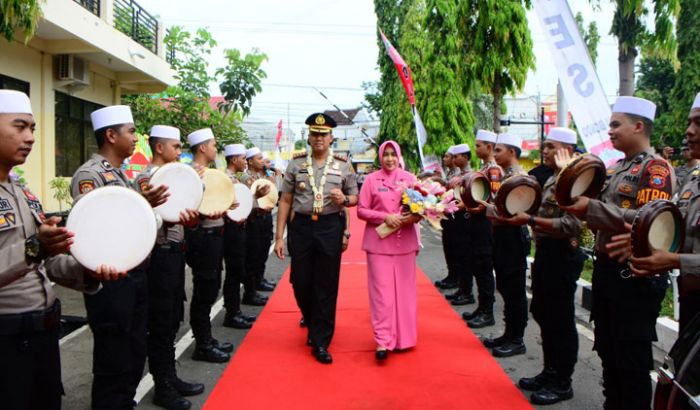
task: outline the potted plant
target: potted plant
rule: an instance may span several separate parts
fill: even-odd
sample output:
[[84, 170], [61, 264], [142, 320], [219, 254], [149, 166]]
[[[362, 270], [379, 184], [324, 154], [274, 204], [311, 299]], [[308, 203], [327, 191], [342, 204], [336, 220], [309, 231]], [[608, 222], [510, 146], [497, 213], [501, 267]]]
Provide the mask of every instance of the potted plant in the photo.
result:
[[[59, 202], [59, 212], [47, 214], [47, 217], [54, 216], [60, 216], [62, 219], [60, 226], [64, 225], [72, 204], [72, 198], [70, 192], [70, 184], [66, 178], [57, 177], [49, 181], [49, 186], [53, 193], [53, 198]], [[68, 207], [64, 212], [64, 203]]]

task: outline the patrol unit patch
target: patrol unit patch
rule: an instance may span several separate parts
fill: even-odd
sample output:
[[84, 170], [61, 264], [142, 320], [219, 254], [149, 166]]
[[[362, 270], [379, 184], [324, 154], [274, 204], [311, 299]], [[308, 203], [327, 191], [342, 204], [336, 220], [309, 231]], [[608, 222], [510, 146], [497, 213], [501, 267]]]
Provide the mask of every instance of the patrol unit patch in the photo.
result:
[[656, 189], [650, 188], [640, 189], [637, 195], [637, 205], [640, 206], [645, 204], [651, 201], [659, 199], [669, 199], [670, 195], [666, 192]]
[[95, 184], [93, 180], [89, 179], [85, 180], [83, 180], [79, 181], [79, 193], [84, 194], [91, 191], [95, 189]]
[[633, 190], [633, 188], [631, 185], [627, 184], [620, 184], [619, 188], [619, 192], [627, 194], [631, 194]]
[[13, 208], [9, 201], [5, 199], [0, 199], [0, 211], [4, 211], [13, 210]]

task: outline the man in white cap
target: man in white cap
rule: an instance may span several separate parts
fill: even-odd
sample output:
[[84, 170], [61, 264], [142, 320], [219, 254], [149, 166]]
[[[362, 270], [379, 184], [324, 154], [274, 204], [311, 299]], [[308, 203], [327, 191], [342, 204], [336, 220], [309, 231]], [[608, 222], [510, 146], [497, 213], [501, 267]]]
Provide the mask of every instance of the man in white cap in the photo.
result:
[[[185, 283], [184, 226], [194, 227], [198, 223], [199, 215], [196, 210], [189, 209], [180, 213], [180, 224], [163, 223], [159, 230], [147, 270], [148, 284], [148, 351], [149, 371], [153, 376], [155, 384], [154, 404], [169, 409], [189, 409], [192, 403], [182, 397], [203, 393], [204, 385], [197, 383], [187, 383], [178, 377], [175, 366], [175, 338], [181, 322], [184, 318]], [[141, 192], [151, 191], [150, 179], [156, 169], [179, 160], [182, 149], [179, 129], [170, 126], [156, 125], [151, 128], [148, 141], [153, 155], [151, 163], [134, 179], [134, 187]]]
[[579, 236], [582, 230], [582, 223], [578, 218], [561, 210], [555, 200], [555, 189], [556, 177], [566, 163], [565, 158], [572, 157], [577, 141], [577, 135], [572, 129], [555, 127], [551, 129], [543, 145], [544, 164], [554, 170], [554, 174], [545, 182], [542, 196], [543, 200], [536, 215], [529, 215], [523, 212], [503, 221], [516, 226], [531, 225], [536, 242], [536, 251], [531, 277], [532, 299], [530, 309], [535, 320], [539, 324], [544, 360], [543, 370], [534, 377], [521, 378], [518, 383], [521, 388], [534, 392], [530, 399], [533, 404], [546, 405], [573, 398], [572, 377], [578, 353], [578, 335], [575, 322], [574, 297], [585, 256], [579, 246]]
[[61, 307], [51, 282], [87, 293], [94, 293], [99, 290], [101, 282], [122, 278], [126, 273], [118, 274], [113, 268], [99, 267], [98, 273], [85, 271], [72, 256], [66, 255], [72, 243], [72, 234], [66, 228], [58, 227], [59, 217], [45, 218], [41, 204], [26, 186], [11, 177], [12, 168], [24, 164], [33, 147], [35, 123], [29, 98], [22, 92], [11, 90], [0, 90], [0, 361], [4, 369], [0, 376], [0, 389], [3, 407], [15, 409], [60, 409], [62, 393], [59, 345]]
[[[224, 251], [224, 222], [222, 213], [201, 218], [200, 224], [194, 229], [186, 229], [185, 235], [187, 244], [186, 257], [187, 264], [192, 268], [193, 280], [193, 291], [190, 306], [190, 323], [195, 341], [195, 348], [192, 356], [193, 360], [220, 363], [230, 361], [230, 354], [233, 350], [233, 345], [228, 342], [220, 342], [212, 336], [210, 316], [212, 306], [215, 302], [221, 287], [221, 275]], [[206, 169], [216, 160], [217, 148], [215, 137], [210, 127], [191, 132], [187, 137], [193, 157], [193, 167], [198, 170]]]
[[[247, 248], [246, 258], [247, 280], [253, 281], [251, 287], [255, 286], [255, 290], [268, 291], [274, 290], [275, 284], [266, 280], [264, 276], [267, 257], [273, 237], [273, 229], [272, 212], [274, 208], [260, 206], [257, 200], [270, 193], [270, 186], [262, 185], [255, 190], [253, 209], [246, 222]], [[266, 174], [263, 156], [259, 148], [251, 147], [246, 151], [247, 171], [242, 175], [241, 182], [251, 187], [254, 182], [260, 179], [265, 179], [273, 183], [273, 190], [275, 179]], [[250, 293], [246, 287], [242, 303], [257, 306], [263, 306], [267, 301], [267, 297], [261, 295], [256, 292]]]
[[[470, 227], [470, 235], [466, 238], [468, 242], [462, 250], [467, 253], [468, 266], [477, 282], [478, 292], [478, 308], [470, 312], [465, 312], [461, 315], [470, 328], [481, 328], [494, 325], [493, 306], [495, 299], [495, 282], [493, 274], [493, 237], [491, 223], [484, 213], [484, 206], [468, 210], [470, 214], [468, 220]], [[497, 134], [486, 130], [478, 130], [476, 136], [476, 153], [482, 163], [481, 172], [489, 178], [492, 195], [497, 191], [500, 186], [503, 173], [502, 169], [496, 164], [493, 155], [494, 150], [497, 140]]]
[[[233, 221], [227, 216], [225, 217], [224, 242], [225, 278], [223, 288], [224, 306], [226, 310], [223, 326], [239, 329], [249, 329], [256, 317], [242, 314], [241, 303], [240, 284], [244, 284], [246, 293], [256, 294], [255, 285], [252, 280], [247, 280], [246, 259], [246, 231], [245, 220], [239, 221]], [[247, 164], [245, 156], [247, 150], [243, 144], [228, 144], [224, 148], [227, 167], [225, 171], [234, 183], [240, 183], [245, 173]]]
[[[95, 295], [85, 295], [85, 303], [89, 324], [94, 337], [93, 363], [92, 408], [130, 407], [138, 385], [142, 377], [147, 353], [147, 294], [146, 261], [129, 272], [128, 278], [122, 281], [103, 284], [103, 289]], [[98, 148], [97, 152], [74, 173], [71, 183], [71, 194], [75, 203], [92, 190], [105, 186], [132, 187], [121, 167], [125, 160], [133, 154], [137, 139], [135, 126], [130, 108], [122, 104], [103, 108], [90, 113]], [[167, 187], [163, 186], [156, 189], [143, 191], [143, 195], [154, 208], [168, 201]]]
[[[447, 276], [440, 280], [435, 281], [435, 286], [441, 289], [452, 289], [458, 287], [458, 274], [454, 267], [454, 252], [455, 244], [454, 240], [450, 240], [453, 231], [454, 221], [452, 218], [447, 218], [440, 221], [442, 229], [442, 240], [443, 250], [446, 262], [447, 270]], [[450, 146], [443, 155], [443, 165], [445, 173], [445, 183], [455, 176], [456, 169], [453, 165], [453, 155], [452, 151], [455, 146]]]
[[605, 408], [650, 408], [652, 390], [649, 372], [653, 367], [652, 342], [657, 339], [655, 325], [668, 282], [667, 275], [648, 277], [631, 277], [626, 261], [628, 254], [626, 246], [621, 250], [617, 247], [614, 235], [627, 233], [636, 209], [655, 199], [669, 199], [673, 192], [674, 173], [668, 162], [654, 154], [650, 142], [656, 106], [651, 102], [640, 98], [619, 96], [613, 107], [609, 125], [612, 145], [626, 156], [608, 170], [608, 181], [599, 200], [579, 197], [571, 207], [561, 207], [566, 211], [577, 215], [588, 222], [588, 227], [597, 232], [595, 245], [596, 257], [594, 263], [591, 319], [595, 322], [595, 349], [602, 360]]
[[[496, 357], [508, 357], [525, 353], [526, 349], [523, 338], [528, 318], [526, 288], [526, 259], [529, 253], [529, 236], [526, 227], [508, 225], [498, 220], [498, 215], [493, 205], [488, 205], [486, 215], [492, 220], [493, 230], [493, 258], [496, 277], [496, 286], [504, 301], [504, 312], [505, 330], [502, 336], [495, 338], [489, 338], [482, 340], [485, 346], [492, 349], [492, 354]], [[519, 163], [522, 141], [520, 137], [512, 134], [503, 133], [498, 135], [494, 153], [494, 157], [498, 165], [504, 169], [503, 182], [516, 175], [527, 176]]]
[[[456, 275], [458, 284], [457, 290], [454, 293], [445, 295], [452, 305], [459, 306], [475, 303], [473, 292], [473, 277], [471, 271], [468, 266], [470, 262], [467, 258], [467, 254], [464, 250], [465, 246], [464, 241], [470, 234], [467, 218], [467, 212], [462, 203], [460, 203], [460, 208], [452, 216], [452, 226], [447, 238], [448, 246], [452, 247], [451, 267], [447, 271], [454, 271]], [[471, 151], [468, 144], [459, 144], [451, 147], [453, 167], [456, 171], [448, 181], [448, 187], [457, 190], [461, 186], [464, 176], [471, 171], [470, 160], [471, 162]]]

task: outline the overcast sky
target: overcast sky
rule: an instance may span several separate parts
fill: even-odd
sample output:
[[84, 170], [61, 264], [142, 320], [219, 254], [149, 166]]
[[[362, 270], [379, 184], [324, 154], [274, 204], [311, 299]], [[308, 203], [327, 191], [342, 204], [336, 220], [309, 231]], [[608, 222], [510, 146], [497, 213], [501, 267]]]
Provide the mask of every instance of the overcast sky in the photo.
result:
[[[263, 92], [254, 99], [250, 122], [276, 122], [283, 118], [285, 125], [289, 116], [294, 130], [298, 133], [299, 125], [309, 113], [333, 108], [313, 87], [325, 93], [331, 101], [343, 108], [357, 107], [363, 100], [362, 81], [378, 81], [377, 59], [378, 51], [375, 34], [376, 19], [373, 0], [296, 0], [292, 1], [270, 0], [187, 0], [136, 0], [149, 12], [160, 17], [166, 26], [180, 25], [192, 31], [200, 27], [208, 27], [219, 45], [211, 61], [211, 71], [225, 64], [223, 48], [236, 48], [245, 53], [256, 47], [268, 55], [269, 61], [262, 65], [268, 76], [264, 81]], [[603, 1], [602, 10], [594, 11], [588, 1], [574, 1], [570, 3], [574, 13], [581, 11], [587, 22], [596, 20], [602, 35], [597, 66], [598, 74], [610, 100], [616, 94], [618, 81], [616, 40], [609, 35], [613, 9], [609, 2]], [[556, 73], [534, 11], [528, 13], [537, 61], [537, 71], [530, 74], [523, 94], [536, 96], [539, 92], [544, 100], [556, 92]], [[218, 86], [212, 85], [212, 94], [219, 95]]]

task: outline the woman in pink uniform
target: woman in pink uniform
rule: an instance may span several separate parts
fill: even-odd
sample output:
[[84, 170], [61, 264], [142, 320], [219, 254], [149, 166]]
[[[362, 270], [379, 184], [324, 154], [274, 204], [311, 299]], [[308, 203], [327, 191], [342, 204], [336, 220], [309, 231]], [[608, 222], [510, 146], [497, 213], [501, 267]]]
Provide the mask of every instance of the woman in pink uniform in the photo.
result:
[[[367, 252], [369, 298], [371, 307], [371, 316], [377, 348], [375, 355], [378, 360], [386, 360], [389, 350], [410, 348], [416, 345], [417, 332], [416, 272], [416, 256], [419, 246], [416, 222], [420, 221], [420, 217], [413, 215], [401, 215], [401, 196], [405, 187], [411, 187], [417, 179], [414, 175], [404, 169], [399, 145], [394, 141], [387, 141], [379, 147], [381, 169], [372, 173], [367, 176], [361, 189], [357, 212], [360, 219], [365, 220], [366, 224], [363, 240], [363, 250]], [[399, 229], [381, 240], [375, 229], [383, 223]]]

